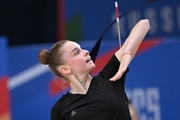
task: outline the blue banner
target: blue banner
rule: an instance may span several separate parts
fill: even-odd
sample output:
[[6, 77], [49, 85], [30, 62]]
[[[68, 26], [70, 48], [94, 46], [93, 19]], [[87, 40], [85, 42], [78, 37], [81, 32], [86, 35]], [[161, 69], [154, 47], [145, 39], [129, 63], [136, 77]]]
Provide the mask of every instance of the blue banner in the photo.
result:
[[7, 59], [8, 55], [7, 53], [8, 53], [7, 49], [8, 51], [7, 38], [2, 36], [0, 38], [0, 77], [2, 77], [8, 74], [8, 66], [7, 68], [8, 64], [8, 57]]
[[[66, 29], [70, 29], [69, 30], [67, 34], [71, 34], [66, 38], [69, 38], [73, 39], [77, 37], [72, 38], [70, 37], [74, 35], [69, 33], [77, 32], [79, 30], [81, 35], [82, 40], [97, 40], [106, 27], [115, 19], [115, 1], [108, 0], [104, 1], [105, 0], [91, 1], [86, 1], [78, 0], [74, 1], [70, 0], [66, 0], [65, 3], [65, 8], [66, 18], [67, 24]], [[148, 38], [157, 37], [165, 37], [180, 36], [180, 1], [178, 0], [168, 1], [170, 0], [164, 0], [156, 2], [155, 2], [148, 4], [142, 6], [134, 10], [128, 14], [122, 19], [120, 21], [121, 34], [121, 38], [124, 40], [128, 35], [133, 26], [141, 19], [146, 18], [150, 20], [151, 28], [147, 36]], [[140, 0], [136, 1], [132, 0], [120, 1], [122, 0], [117, 0], [119, 8], [119, 14], [123, 13], [129, 9], [137, 5], [146, 1], [147, 0]], [[118, 38], [117, 29], [117, 25], [115, 24], [106, 34], [104, 37], [106, 39], [116, 39]]]

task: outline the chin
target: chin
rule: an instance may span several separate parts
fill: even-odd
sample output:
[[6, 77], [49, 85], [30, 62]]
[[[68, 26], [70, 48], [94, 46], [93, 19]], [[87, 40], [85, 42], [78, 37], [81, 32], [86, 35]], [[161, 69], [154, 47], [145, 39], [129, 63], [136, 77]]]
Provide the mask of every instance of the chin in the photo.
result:
[[93, 70], [96, 66], [95, 64], [91, 65], [93, 66]]
[[97, 65], [93, 64], [90, 69], [90, 71], [94, 70], [96, 66]]
[[96, 68], [96, 66], [94, 63], [94, 68], [92, 69]]

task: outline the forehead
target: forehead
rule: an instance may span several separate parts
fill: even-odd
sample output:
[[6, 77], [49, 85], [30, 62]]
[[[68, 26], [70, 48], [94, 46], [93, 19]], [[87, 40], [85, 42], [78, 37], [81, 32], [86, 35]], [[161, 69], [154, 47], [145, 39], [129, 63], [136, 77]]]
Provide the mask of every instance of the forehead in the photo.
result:
[[65, 51], [66, 53], [70, 53], [74, 50], [72, 49], [79, 48], [80, 48], [80, 45], [75, 42], [71, 41], [69, 41], [65, 43], [63, 47], [63, 51]]
[[71, 41], [69, 41], [64, 44], [64, 48], [68, 48], [66, 49], [71, 50], [77, 47], [80, 47], [80, 45], [75, 42]]

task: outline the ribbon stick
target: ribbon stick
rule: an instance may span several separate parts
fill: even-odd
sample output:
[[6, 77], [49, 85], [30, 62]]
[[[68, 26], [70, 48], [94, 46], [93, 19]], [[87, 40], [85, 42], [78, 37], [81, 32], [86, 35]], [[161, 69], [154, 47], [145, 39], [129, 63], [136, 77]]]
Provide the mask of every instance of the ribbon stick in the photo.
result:
[[[112, 21], [106, 28], [102, 33], [99, 38], [96, 42], [90, 53], [91, 58], [93, 61], [94, 62], [95, 62], [98, 54], [101, 43], [104, 35], [111, 27], [112, 26], [116, 23], [116, 19]], [[154, 2], [161, 1], [159, 0], [148, 0], [144, 2], [138, 5], [137, 5], [123, 13], [119, 16], [117, 17], [120, 19], [126, 15], [133, 10], [143, 5], [148, 4]]]
[[119, 15], [118, 6], [118, 2], [115, 2], [115, 6], [116, 14], [116, 19], [118, 32], [119, 45], [121, 49], [121, 40], [120, 27]]

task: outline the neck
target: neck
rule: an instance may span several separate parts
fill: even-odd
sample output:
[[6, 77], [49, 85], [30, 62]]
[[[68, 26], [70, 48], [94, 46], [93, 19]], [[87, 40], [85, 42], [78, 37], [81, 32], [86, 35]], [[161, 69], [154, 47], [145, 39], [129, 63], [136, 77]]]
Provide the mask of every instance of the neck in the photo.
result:
[[76, 94], [86, 94], [89, 88], [92, 78], [90, 75], [89, 75], [85, 77], [78, 77], [74, 75], [72, 77], [71, 75], [71, 80], [70, 85], [71, 89], [71, 93]]

